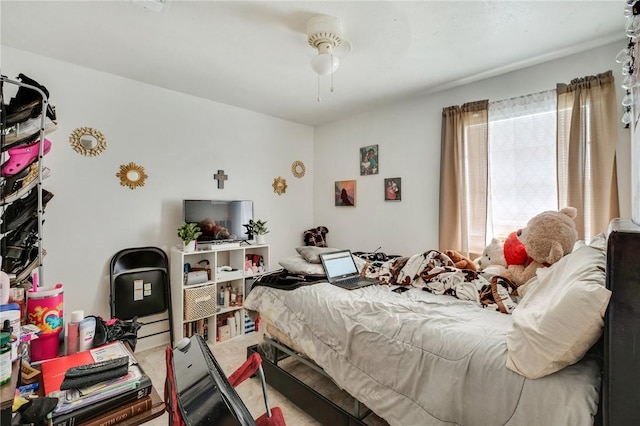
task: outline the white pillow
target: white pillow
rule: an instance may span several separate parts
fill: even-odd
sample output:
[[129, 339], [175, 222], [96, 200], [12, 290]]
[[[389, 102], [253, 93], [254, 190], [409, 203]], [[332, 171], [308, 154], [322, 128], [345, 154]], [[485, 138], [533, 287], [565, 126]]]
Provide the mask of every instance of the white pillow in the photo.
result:
[[539, 378], [555, 372], [580, 360], [588, 350], [601, 336], [604, 323], [604, 316], [611, 294], [605, 286], [605, 251], [599, 248], [585, 245], [580, 247], [550, 267], [538, 269], [536, 278], [531, 281], [525, 294], [512, 314], [513, 324], [507, 335], [507, 345], [508, 353], [506, 367], [530, 379]]
[[323, 247], [311, 246], [302, 246], [295, 249], [307, 262], [314, 263], [321, 264], [320, 254], [324, 252], [331, 252], [341, 250], [336, 248]]
[[322, 264], [314, 263], [307, 262], [301, 255], [294, 255], [282, 259], [278, 262], [281, 266], [290, 272], [296, 274], [301, 274], [305, 275], [322, 277], [326, 275]]
[[607, 246], [607, 242], [606, 235], [603, 233], [599, 233], [592, 238], [588, 245], [592, 247], [598, 248], [604, 251], [605, 251]]
[[[325, 277], [326, 275], [322, 264], [308, 262], [300, 255], [294, 255], [281, 259], [278, 263], [287, 270], [292, 273], [318, 277]], [[359, 272], [362, 272], [362, 269], [368, 264], [365, 260], [358, 257], [359, 256], [351, 255]]]

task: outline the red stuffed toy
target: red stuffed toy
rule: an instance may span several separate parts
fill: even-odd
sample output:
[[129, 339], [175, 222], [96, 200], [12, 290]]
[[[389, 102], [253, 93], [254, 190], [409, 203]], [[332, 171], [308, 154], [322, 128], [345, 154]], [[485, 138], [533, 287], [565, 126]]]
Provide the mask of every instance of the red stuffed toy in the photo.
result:
[[530, 263], [530, 259], [527, 253], [526, 248], [522, 242], [518, 238], [516, 232], [512, 232], [507, 238], [504, 243], [503, 250], [505, 260], [507, 265], [522, 265], [526, 266]]

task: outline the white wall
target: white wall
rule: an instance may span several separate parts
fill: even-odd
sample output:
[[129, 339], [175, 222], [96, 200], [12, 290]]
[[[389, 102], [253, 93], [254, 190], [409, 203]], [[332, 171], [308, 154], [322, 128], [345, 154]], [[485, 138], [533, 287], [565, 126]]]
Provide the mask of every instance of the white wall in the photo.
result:
[[[48, 137], [54, 144], [44, 163], [53, 171], [43, 187], [55, 194], [44, 215], [45, 285], [64, 284], [66, 318], [72, 310], [83, 309], [88, 313], [109, 317], [109, 260], [119, 249], [156, 245], [169, 252], [170, 247], [179, 243], [176, 233], [181, 214], [182, 198], [225, 199], [254, 199], [256, 217], [269, 220], [272, 268], [277, 268], [277, 260], [293, 253], [293, 248], [301, 243], [301, 232], [311, 226], [326, 225], [330, 229], [329, 244], [369, 252], [381, 246], [383, 252], [407, 255], [437, 247], [441, 108], [479, 99], [498, 100], [554, 88], [556, 83], [612, 69], [620, 83], [620, 68], [613, 59], [625, 40], [585, 53], [437, 93], [418, 96], [411, 100], [314, 129], [293, 123], [166, 90], [2, 46], [2, 74], [13, 78], [21, 71], [47, 87], [58, 113], [59, 129]], [[107, 150], [99, 157], [83, 157], [71, 149], [68, 138], [73, 129], [83, 126], [95, 127], [107, 136]], [[622, 216], [630, 217], [629, 134], [619, 124], [618, 159]], [[115, 175], [121, 165], [131, 162], [142, 165], [149, 177], [144, 187], [133, 190], [121, 186]], [[333, 191], [334, 181], [357, 179], [357, 207], [334, 207]], [[359, 177], [359, 147], [379, 144], [380, 174]], [[383, 178], [402, 176], [402, 202], [384, 202]], [[293, 160], [302, 160], [308, 169], [304, 179], [295, 179], [289, 170]], [[289, 186], [285, 195], [277, 196], [270, 185], [277, 176], [285, 177]], [[212, 175], [221, 168], [230, 176], [223, 190], [218, 189]], [[205, 84], [220, 84], [214, 78]]]
[[[43, 241], [47, 254], [44, 261], [45, 286], [64, 283], [65, 317], [77, 309], [109, 318], [109, 263], [112, 256], [123, 248], [157, 246], [169, 253], [170, 247], [181, 243], [175, 232], [181, 221], [182, 199], [250, 199], [254, 201], [255, 217], [267, 220], [270, 233], [266, 236], [271, 248], [271, 267], [276, 268], [278, 259], [290, 254], [292, 247], [302, 244], [302, 232], [313, 225], [313, 128], [167, 90], [2, 46], [2, 74], [14, 79], [21, 72], [48, 87], [51, 102], [57, 109], [59, 129], [47, 137], [53, 142], [52, 151], [45, 156], [45, 165], [53, 171], [42, 187], [55, 195], [46, 208]], [[99, 157], [85, 157], [75, 152], [69, 144], [69, 136], [74, 129], [83, 126], [95, 127], [107, 138], [107, 150]], [[144, 186], [132, 190], [121, 185], [116, 175], [120, 165], [131, 162], [142, 165], [149, 176]], [[303, 160], [308, 170], [303, 179], [297, 179], [291, 175], [291, 163], [296, 160]], [[287, 192], [279, 197], [272, 189], [273, 178], [283, 176], [288, 182]], [[229, 177], [223, 189], [219, 189], [212, 175], [222, 168]], [[204, 84], [224, 84], [213, 77]], [[7, 84], [5, 94], [13, 93]]]
[[[319, 127], [315, 129], [315, 144], [314, 223], [329, 227], [328, 242], [333, 247], [348, 247], [353, 250], [372, 251], [382, 245], [381, 251], [391, 254], [408, 255], [438, 247], [439, 164], [440, 160], [441, 114], [444, 107], [482, 99], [500, 100], [555, 88], [557, 82], [569, 83], [571, 79], [613, 70], [618, 86], [618, 97], [620, 101], [624, 94], [618, 85], [622, 80], [620, 65], [613, 60], [626, 41], [622, 41], [589, 51], [485, 80], [432, 94], [417, 96], [414, 99]], [[621, 216], [630, 218], [630, 162], [629, 131], [619, 122], [617, 153], [621, 207]], [[335, 207], [333, 196], [334, 181], [357, 179], [357, 207]], [[379, 144], [379, 175], [359, 176], [359, 147]], [[383, 180], [391, 177], [402, 177], [402, 202], [384, 201]], [[619, 118], [623, 115], [618, 102]]]

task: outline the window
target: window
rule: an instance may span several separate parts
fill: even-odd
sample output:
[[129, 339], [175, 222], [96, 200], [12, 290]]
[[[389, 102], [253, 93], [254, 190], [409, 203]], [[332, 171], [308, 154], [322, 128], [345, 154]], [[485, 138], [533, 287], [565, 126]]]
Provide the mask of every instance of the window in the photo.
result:
[[489, 243], [492, 237], [504, 239], [512, 232], [526, 225], [527, 221], [541, 211], [558, 209], [558, 198], [556, 146], [556, 94], [555, 89], [539, 93], [501, 101], [489, 102], [488, 161], [488, 181], [486, 235]]
[[576, 79], [569, 84], [558, 83], [554, 90], [496, 102], [481, 100], [443, 108], [440, 181], [439, 244], [441, 248], [455, 248], [464, 253], [479, 254], [492, 237], [502, 238], [525, 225], [530, 218], [545, 210], [556, 210], [560, 207], [571, 206], [579, 211], [575, 220], [578, 237], [587, 241], [597, 233], [606, 232], [611, 219], [619, 216], [616, 157], [617, 125], [616, 91], [612, 71]]

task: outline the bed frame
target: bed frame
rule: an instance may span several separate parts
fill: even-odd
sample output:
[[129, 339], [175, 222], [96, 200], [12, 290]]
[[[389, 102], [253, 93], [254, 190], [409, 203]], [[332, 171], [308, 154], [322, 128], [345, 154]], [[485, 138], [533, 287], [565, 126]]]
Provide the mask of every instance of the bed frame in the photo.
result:
[[[593, 424], [600, 426], [614, 426], [640, 424], [640, 404], [637, 387], [640, 383], [640, 226], [628, 219], [614, 219], [609, 225], [607, 245], [606, 286], [613, 292], [605, 318], [604, 337], [591, 349], [603, 353], [602, 381], [599, 409]], [[364, 420], [371, 411], [364, 411], [356, 399], [353, 411], [349, 413], [298, 379], [277, 364], [285, 358], [293, 357], [317, 371], [329, 377], [322, 369], [290, 348], [270, 338], [266, 338], [263, 343], [248, 348], [248, 354], [257, 350], [262, 355], [266, 381], [280, 393], [323, 424], [340, 425], [365, 425]]]
[[350, 425], [367, 426], [364, 419], [372, 412], [354, 398], [353, 411], [347, 411], [291, 374], [278, 364], [285, 359], [291, 357], [302, 363], [330, 379], [332, 378], [321, 368], [289, 347], [273, 339], [265, 337], [262, 343], [247, 348], [247, 356], [256, 351], [260, 354], [263, 360], [262, 365], [267, 383], [296, 405], [322, 424], [331, 425]]
[[640, 402], [638, 398], [638, 384], [640, 384], [640, 313], [640, 226], [628, 219], [615, 219], [610, 223], [608, 235], [606, 283], [612, 294], [605, 319], [605, 326], [603, 338], [603, 379], [600, 408], [603, 426], [640, 424]]

